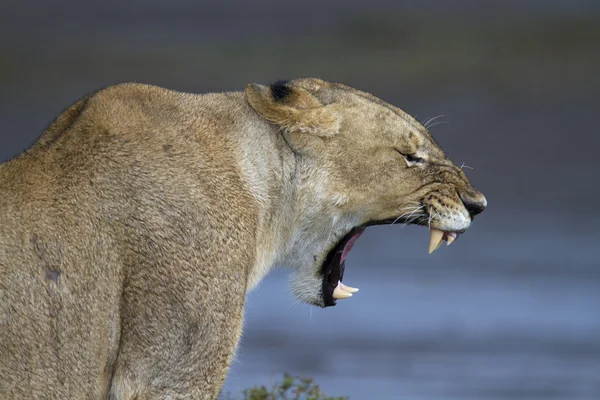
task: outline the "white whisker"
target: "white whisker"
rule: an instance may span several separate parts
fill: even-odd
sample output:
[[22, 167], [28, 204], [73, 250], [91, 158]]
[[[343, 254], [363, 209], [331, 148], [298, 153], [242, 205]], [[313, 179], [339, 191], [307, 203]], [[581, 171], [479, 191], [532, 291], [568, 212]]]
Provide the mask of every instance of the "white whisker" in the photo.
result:
[[441, 114], [434, 117], [428, 119], [423, 123], [423, 127], [426, 129], [430, 128], [429, 127], [428, 124], [432, 123], [434, 121], [439, 118], [444, 116], [445, 115]]
[[466, 168], [469, 169], [474, 170], [474, 168], [467, 165], [463, 162], [460, 168], [462, 169]]
[[431, 214], [429, 218], [428, 225], [429, 229], [431, 229], [431, 222], [436, 218], [434, 217], [439, 216], [439, 213], [436, 211], [435, 213]]
[[421, 211], [417, 209], [418, 210], [415, 210], [409, 214], [406, 218], [406, 220], [403, 224], [404, 226], [405, 224], [405, 226], [409, 224], [409, 222], [414, 214], [418, 211]]
[[449, 122], [451, 121], [440, 121], [433, 123], [427, 127], [428, 131], [430, 129], [434, 126], [441, 124], [451, 123]]
[[422, 224], [427, 220], [427, 216], [425, 215], [421, 216], [418, 216], [420, 217], [413, 221], [412, 221], [413, 223], [418, 224]]
[[428, 221], [428, 225], [431, 230], [431, 223], [435, 218], [436, 216], [440, 216], [440, 215], [436, 210], [433, 214], [430, 212], [429, 220]]
[[419, 214], [407, 220], [403, 225], [403, 227], [407, 226], [412, 223], [414, 222], [418, 222], [420, 219], [424, 217], [424, 215]]
[[[398, 217], [390, 224], [393, 225], [397, 222], [397, 221], [406, 216], [407, 216], [407, 220], [408, 219], [415, 213], [420, 210], [425, 206], [423, 205], [419, 205], [421, 206], [409, 208], [411, 209]], [[402, 209], [406, 209], [408, 208], [404, 208]]]

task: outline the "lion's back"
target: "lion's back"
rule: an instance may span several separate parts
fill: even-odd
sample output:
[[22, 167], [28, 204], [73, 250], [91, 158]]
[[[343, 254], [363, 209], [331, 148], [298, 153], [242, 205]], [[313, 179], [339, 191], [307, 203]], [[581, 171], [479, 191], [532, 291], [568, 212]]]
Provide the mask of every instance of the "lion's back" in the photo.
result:
[[[205, 304], [241, 309], [245, 291], [244, 268], [253, 262], [253, 243], [256, 206], [241, 177], [235, 152], [235, 144], [227, 133], [235, 125], [234, 116], [241, 96], [218, 95], [201, 97], [141, 84], [123, 84], [104, 89], [81, 99], [57, 117], [31, 149], [0, 167], [0, 398], [53, 398], [106, 397], [119, 349], [123, 323], [129, 324], [150, 306], [139, 300], [148, 297], [147, 288], [163, 288], [162, 296], [169, 296], [171, 278], [186, 266], [190, 277], [186, 284], [228, 299], [223, 304], [212, 301]], [[230, 282], [225, 288], [211, 288], [207, 277], [227, 275]], [[218, 272], [214, 269], [229, 263], [240, 267]], [[239, 294], [240, 301], [230, 301]]]

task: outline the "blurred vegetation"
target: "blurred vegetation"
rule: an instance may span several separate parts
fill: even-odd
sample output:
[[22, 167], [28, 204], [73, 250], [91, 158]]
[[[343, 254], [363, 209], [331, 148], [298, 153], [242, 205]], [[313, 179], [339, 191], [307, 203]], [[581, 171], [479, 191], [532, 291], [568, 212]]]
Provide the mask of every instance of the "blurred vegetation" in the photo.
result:
[[235, 396], [228, 394], [220, 397], [223, 400], [311, 400], [346, 400], [349, 398], [344, 396], [331, 397], [324, 394], [319, 387], [311, 378], [305, 378], [295, 377], [285, 373], [282, 381], [273, 383], [271, 387], [259, 386], [244, 390], [241, 396]]

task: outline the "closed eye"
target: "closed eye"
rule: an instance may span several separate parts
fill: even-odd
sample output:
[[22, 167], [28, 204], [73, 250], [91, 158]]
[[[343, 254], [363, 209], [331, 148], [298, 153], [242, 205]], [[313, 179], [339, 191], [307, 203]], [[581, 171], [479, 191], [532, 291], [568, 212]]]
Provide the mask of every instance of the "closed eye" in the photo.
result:
[[424, 162], [424, 159], [415, 155], [416, 154], [405, 154], [401, 152], [398, 150], [396, 150], [405, 160], [407, 164], [409, 167], [414, 165], [415, 164]]
[[417, 157], [417, 156], [413, 154], [409, 154], [407, 155], [403, 155], [405, 159], [408, 163], [420, 163], [424, 161], [423, 158]]

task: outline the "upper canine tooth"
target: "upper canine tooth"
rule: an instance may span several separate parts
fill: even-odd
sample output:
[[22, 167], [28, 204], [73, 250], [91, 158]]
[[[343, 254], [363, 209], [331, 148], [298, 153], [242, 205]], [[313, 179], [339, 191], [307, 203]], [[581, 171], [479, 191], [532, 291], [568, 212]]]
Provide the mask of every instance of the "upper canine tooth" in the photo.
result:
[[454, 242], [455, 238], [453, 235], [448, 235], [447, 238], [447, 246], [451, 245]]
[[340, 282], [340, 283], [339, 287], [344, 291], [350, 293], [354, 293], [358, 291], [360, 289], [345, 285]]
[[341, 289], [340, 285], [338, 285], [334, 290], [333, 294], [333, 298], [336, 299], [344, 299], [352, 296], [352, 294]]
[[430, 254], [437, 249], [440, 245], [443, 239], [444, 232], [440, 230], [436, 229], [430, 229], [430, 235], [429, 254]]

